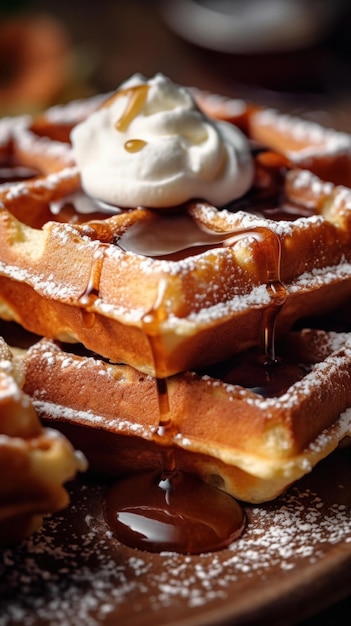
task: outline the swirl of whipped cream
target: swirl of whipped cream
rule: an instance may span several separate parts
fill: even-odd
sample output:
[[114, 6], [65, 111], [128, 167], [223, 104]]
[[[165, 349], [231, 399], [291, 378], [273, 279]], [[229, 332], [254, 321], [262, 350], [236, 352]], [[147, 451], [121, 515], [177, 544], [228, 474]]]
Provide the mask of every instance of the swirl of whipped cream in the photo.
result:
[[81, 173], [83, 188], [87, 194], [105, 203], [119, 207], [129, 207], [142, 206], [160, 209], [175, 206], [194, 198], [203, 199], [215, 205], [220, 206], [243, 195], [250, 187], [253, 176], [253, 166], [248, 141], [238, 128], [229, 123], [214, 121], [200, 111], [188, 90], [173, 83], [161, 73], [148, 80], [136, 73], [110, 98], [101, 107], [73, 129], [71, 137], [75, 158]]

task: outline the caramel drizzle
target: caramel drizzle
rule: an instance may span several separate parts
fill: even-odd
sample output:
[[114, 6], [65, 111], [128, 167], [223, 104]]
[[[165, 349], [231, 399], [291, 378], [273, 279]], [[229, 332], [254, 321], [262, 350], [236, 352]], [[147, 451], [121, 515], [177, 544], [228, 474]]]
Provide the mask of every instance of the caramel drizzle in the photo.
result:
[[83, 307], [87, 306], [91, 306], [94, 302], [99, 296], [99, 290], [102, 268], [104, 258], [107, 245], [100, 243], [94, 253], [89, 276], [87, 286], [79, 298], [79, 302]]
[[[258, 226], [239, 230], [234, 232], [213, 233], [213, 243], [211, 244], [209, 239], [204, 247], [231, 247], [243, 239], [251, 237], [259, 243], [265, 241], [265, 257], [266, 287], [271, 299], [271, 304], [266, 311], [264, 319], [264, 351], [269, 360], [275, 360], [275, 329], [277, 316], [287, 297], [286, 289], [280, 278], [281, 256], [281, 242], [279, 237], [272, 229]], [[156, 338], [158, 325], [162, 320], [165, 314], [161, 309], [165, 287], [161, 285], [153, 309], [144, 316], [143, 327], [151, 342], [151, 335], [154, 335], [151, 348], [154, 357], [156, 373], [162, 357], [162, 351], [158, 349]], [[164, 257], [171, 260], [175, 255], [174, 251]], [[142, 231], [137, 235], [143, 238], [147, 235], [146, 231]], [[195, 241], [187, 250], [196, 249], [197, 245]], [[181, 239], [178, 247], [181, 251]]]
[[[102, 108], [109, 107], [117, 99], [121, 97], [126, 97], [126, 106], [124, 111], [120, 118], [115, 123], [116, 130], [120, 132], [125, 132], [133, 120], [141, 110], [146, 99], [149, 87], [146, 83], [132, 87], [119, 90], [113, 96], [103, 103]], [[124, 147], [128, 152], [134, 153], [143, 149], [147, 143], [146, 141], [139, 139], [131, 139], [125, 142]]]
[[273, 231], [265, 227], [255, 227], [251, 229], [244, 229], [232, 235], [224, 242], [224, 246], [232, 245], [244, 237], [250, 235], [258, 241], [266, 241], [267, 247], [265, 256], [267, 277], [266, 287], [271, 299], [271, 306], [266, 310], [264, 328], [264, 352], [270, 361], [276, 361], [275, 348], [275, 333], [276, 323], [279, 311], [287, 299], [287, 292], [284, 284], [282, 283], [280, 275], [281, 263], [281, 241], [277, 234]]
[[127, 103], [126, 108], [123, 114], [116, 123], [116, 128], [122, 132], [126, 130], [131, 122], [140, 111], [146, 99], [149, 88], [148, 84], [142, 84], [124, 89], [120, 89], [104, 102], [103, 103], [100, 108], [110, 107], [118, 98], [126, 96], [127, 98]]
[[[155, 527], [149, 530], [150, 522], [155, 522], [156, 528], [166, 520], [168, 531], [167, 540], [176, 541], [175, 550], [188, 552], [197, 551], [203, 552], [211, 549], [210, 536], [213, 534], [203, 530], [201, 524], [211, 522], [211, 529], [214, 529], [212, 517], [208, 515], [209, 503], [213, 501], [213, 495], [220, 493], [204, 483], [194, 482], [194, 478], [176, 470], [175, 438], [179, 431], [170, 409], [167, 378], [156, 378], [156, 384], [159, 407], [158, 423], [153, 434], [153, 440], [159, 447], [161, 458], [161, 471], [156, 473], [142, 473], [128, 481], [122, 497], [118, 497], [122, 484], [117, 484], [110, 493], [105, 508], [105, 516], [112, 529], [123, 542], [125, 536], [128, 544], [134, 547], [145, 547], [140, 538], [145, 536], [148, 548], [157, 551], [164, 549], [162, 539], [155, 539]], [[273, 300], [272, 306], [274, 310], [273, 322], [286, 297], [286, 290], [280, 279], [281, 242], [278, 236], [268, 228], [259, 227], [223, 235], [223, 245], [234, 245], [238, 241], [250, 235], [257, 240], [267, 242], [266, 268], [267, 288]], [[154, 304], [142, 318], [142, 328], [148, 339], [154, 363], [156, 376], [162, 365], [163, 352], [159, 334], [160, 325], [167, 316], [167, 279], [162, 279], [159, 284]], [[222, 498], [216, 508], [222, 526], [222, 520], [230, 520], [231, 531], [221, 535], [217, 546], [223, 547], [243, 532], [246, 519], [241, 507], [229, 497], [222, 493]], [[194, 494], [201, 487], [201, 507], [198, 502], [194, 517], [192, 505]], [[199, 546], [194, 549], [189, 541], [190, 531], [196, 536], [201, 533]], [[143, 496], [135, 502], [131, 496], [135, 491]], [[190, 514], [184, 517], [184, 499]], [[133, 524], [129, 520], [129, 515], [134, 515]], [[271, 346], [266, 345], [266, 350], [272, 350]], [[200, 518], [200, 526], [196, 521]]]
[[167, 378], [161, 378], [157, 377], [157, 372], [160, 368], [160, 362], [163, 352], [159, 345], [158, 326], [167, 316], [162, 304], [164, 299], [167, 283], [165, 279], [160, 281], [156, 300], [154, 306], [144, 316], [142, 320], [143, 329], [147, 335], [155, 368], [157, 392], [159, 409], [159, 420], [157, 429], [153, 436], [154, 441], [160, 446], [162, 458], [162, 480], [168, 480], [171, 476], [175, 469], [175, 460], [172, 446], [173, 438], [178, 432], [176, 424], [172, 418], [170, 410]]
[[139, 139], [130, 139], [124, 143], [124, 146], [125, 150], [131, 153], [135, 153], [138, 152], [144, 148], [147, 143], [146, 141]]
[[[174, 438], [178, 431], [177, 426], [172, 419], [170, 410], [167, 383], [167, 379], [157, 377], [158, 372], [160, 369], [163, 352], [159, 344], [158, 328], [167, 315], [163, 305], [167, 286], [166, 279], [160, 282], [155, 304], [144, 316], [142, 320], [143, 329], [148, 338], [154, 363], [156, 375], [159, 409], [159, 421], [157, 429], [154, 435], [154, 440], [160, 447], [162, 456], [163, 478], [168, 480], [175, 468], [175, 461], [172, 446]], [[264, 316], [264, 352], [268, 363], [276, 363], [275, 348], [275, 328], [278, 314], [287, 297], [287, 291], [280, 277], [281, 255], [281, 240], [275, 232], [265, 227], [246, 228], [233, 233], [223, 233], [223, 247], [232, 246], [244, 238], [251, 237], [260, 242], [265, 241], [266, 245], [265, 259], [266, 263], [266, 287], [271, 299], [271, 303]]]

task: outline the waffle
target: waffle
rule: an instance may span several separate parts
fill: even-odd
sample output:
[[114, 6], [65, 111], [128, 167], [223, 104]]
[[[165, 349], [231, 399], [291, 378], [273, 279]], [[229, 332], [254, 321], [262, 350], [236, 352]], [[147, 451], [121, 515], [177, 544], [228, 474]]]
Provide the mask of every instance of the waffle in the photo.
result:
[[[91, 216], [77, 214], [71, 206], [82, 198], [77, 170], [68, 143], [44, 137], [44, 121], [48, 120], [46, 132], [63, 139], [74, 122], [84, 117], [84, 104], [67, 107], [66, 129], [61, 126], [59, 113], [49, 112], [38, 121], [19, 120], [11, 125], [6, 119], [3, 145], [15, 160], [45, 172], [45, 176], [1, 186], [0, 197], [3, 207], [0, 216], [0, 284], [2, 317], [17, 321], [32, 332], [66, 341], [79, 342], [113, 362], [126, 363], [148, 374], [164, 377], [219, 360], [260, 343], [267, 313], [273, 302], [268, 283], [283, 282], [287, 296], [277, 320], [276, 332], [283, 335], [297, 319], [339, 305], [351, 292], [349, 190], [320, 180], [313, 172], [323, 145], [329, 155], [332, 142], [345, 160], [349, 160], [347, 138], [343, 134], [319, 131], [318, 141], [313, 142], [316, 131], [311, 129], [310, 170], [295, 168], [292, 151], [260, 152], [255, 159], [256, 178], [250, 192], [228, 209], [219, 210], [203, 201], [190, 201], [182, 209], [184, 224], [179, 227], [182, 233], [187, 226], [211, 232], [202, 248], [194, 235], [196, 246], [187, 257], [177, 259], [175, 255], [145, 256], [134, 241], [159, 231], [159, 215], [148, 209], [131, 210], [107, 217], [98, 210]], [[268, 196], [283, 211], [292, 206], [301, 217], [295, 220], [278, 220], [259, 214]], [[246, 122], [247, 128], [253, 128], [252, 140], [257, 140], [263, 113], [254, 111]], [[89, 112], [101, 104], [101, 99], [93, 99], [85, 105]], [[56, 216], [48, 209], [59, 204], [66, 208]], [[174, 221], [169, 215], [167, 228], [173, 229]]]
[[0, 473], [2, 478], [0, 486], [0, 545], [6, 545], [22, 539], [41, 527], [44, 514], [52, 513], [68, 504], [68, 495], [63, 485], [85, 466], [84, 457], [73, 450], [72, 446], [62, 434], [50, 428], [43, 428], [36, 413], [30, 398], [22, 389], [25, 378], [25, 374], [22, 361], [14, 356], [4, 340], [0, 337]]
[[[264, 398], [257, 392], [212, 376], [189, 372], [173, 376], [168, 381], [168, 392], [173, 428], [172, 442], [177, 468], [196, 475], [245, 502], [260, 502], [273, 499], [335, 449], [351, 430], [351, 367], [351, 335], [314, 329], [290, 332], [279, 347], [283, 355], [294, 356], [295, 361], [303, 360], [309, 370], [304, 377], [279, 394]], [[110, 364], [96, 357], [76, 354], [46, 338], [30, 347], [25, 357], [26, 375], [25, 389], [33, 398], [34, 404], [40, 416], [59, 429], [84, 450], [93, 471], [104, 476], [114, 477], [147, 469], [159, 469], [162, 465], [160, 449], [155, 441], [159, 418], [156, 381], [129, 366]]]
[[[173, 420], [177, 427], [174, 443], [179, 467], [197, 473], [241, 499], [254, 503], [271, 499], [309, 470], [349, 433], [349, 335], [337, 336], [309, 331], [289, 336], [301, 320], [336, 311], [351, 298], [350, 160], [351, 138], [347, 135], [239, 101], [228, 100], [192, 90], [199, 106], [214, 119], [228, 120], [238, 126], [251, 142], [254, 172], [252, 185], [244, 195], [219, 208], [202, 199], [192, 198], [167, 213], [140, 206], [123, 208], [112, 216], [107, 205], [87, 197], [82, 188], [80, 172], [68, 140], [72, 130], [112, 96], [101, 96], [50, 109], [38, 118], [3, 120], [2, 154], [4, 161], [34, 169], [39, 176], [5, 184], [0, 187], [0, 316], [46, 339], [28, 350], [26, 391], [35, 397], [36, 406], [45, 419], [53, 420], [74, 439], [83, 440], [91, 466], [110, 472], [131, 471], [155, 465], [158, 453], [152, 434], [159, 417], [155, 379], [166, 379]], [[264, 348], [275, 361], [275, 344], [284, 340], [312, 350], [312, 371], [295, 381], [282, 397], [266, 400], [234, 381], [229, 385], [211, 368], [227, 360]], [[88, 201], [91, 215], [76, 211]], [[169, 233], [175, 234], [176, 246], [164, 238]], [[76, 346], [86, 351], [82, 357], [72, 353]], [[95, 449], [98, 436], [105, 454]], [[186, 245], [177, 241], [190, 232]]]

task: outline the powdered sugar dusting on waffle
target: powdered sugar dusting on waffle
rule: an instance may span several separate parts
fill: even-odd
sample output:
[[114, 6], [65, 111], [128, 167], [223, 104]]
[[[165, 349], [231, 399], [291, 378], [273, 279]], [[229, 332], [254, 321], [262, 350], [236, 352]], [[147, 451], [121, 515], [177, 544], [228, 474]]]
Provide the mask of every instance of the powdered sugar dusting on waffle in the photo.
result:
[[16, 132], [15, 130], [14, 134], [18, 147], [25, 152], [38, 155], [41, 157], [60, 159], [61, 162], [66, 164], [73, 163], [73, 156], [71, 147], [69, 143], [62, 142], [54, 140], [45, 136], [41, 137], [32, 132], [29, 128], [23, 128]]
[[[335, 187], [332, 183], [323, 181], [311, 172], [307, 170], [300, 170], [298, 171], [294, 170], [287, 173], [287, 180], [292, 180], [292, 187], [298, 190], [305, 189], [310, 191], [314, 195], [319, 195], [321, 194], [330, 195], [333, 191]], [[308, 207], [308, 198], [305, 198]]]
[[95, 427], [101, 425], [105, 431], [110, 431], [116, 434], [121, 433], [130, 433], [148, 439], [152, 440], [153, 431], [152, 427], [148, 428], [142, 425], [118, 418], [106, 420], [104, 416], [99, 415], [89, 410], [84, 411], [73, 409], [60, 405], [45, 401], [46, 400], [34, 399], [33, 404], [39, 414], [50, 415], [54, 425], [55, 420], [60, 420], [65, 419], [72, 423], [83, 424], [93, 424]]
[[[351, 190], [347, 187], [341, 185], [335, 186], [329, 182], [324, 182], [312, 173], [306, 170], [293, 170], [288, 173], [286, 178], [289, 189], [289, 198], [294, 201], [295, 198], [298, 203], [301, 195], [303, 195], [305, 205], [311, 209], [324, 210], [326, 209], [329, 214], [328, 219], [332, 220], [347, 215], [351, 209]], [[334, 216], [329, 212], [333, 210]]]
[[[351, 356], [351, 333], [315, 331], [313, 335], [315, 344], [314, 350], [316, 357], [320, 359], [320, 362], [316, 363], [311, 371], [289, 388], [287, 392], [278, 397], [266, 398], [256, 394], [246, 400], [247, 402], [256, 405], [263, 410], [268, 410], [272, 408], [284, 411], [300, 404], [302, 395], [307, 397], [313, 387], [319, 387], [321, 379], [329, 377], [335, 380], [335, 376], [338, 371], [347, 371]], [[234, 385], [221, 383], [209, 377], [203, 376], [209, 385], [223, 384], [228, 394], [236, 393], [238, 388]], [[303, 334], [307, 334], [311, 331], [304, 329]], [[351, 411], [347, 414], [349, 420], [351, 416]], [[351, 428], [351, 421], [349, 425]]]
[[26, 115], [15, 117], [4, 117], [0, 119], [0, 146], [6, 146], [12, 138], [15, 133], [17, 135], [22, 132], [30, 125], [31, 121], [31, 117]]
[[[266, 285], [253, 286], [248, 293], [233, 294], [228, 300], [209, 305], [208, 299], [211, 292], [211, 286], [208, 286], [208, 291], [196, 295], [196, 301], [197, 309], [181, 319], [170, 312], [168, 319], [164, 325], [169, 327], [188, 324], [196, 326], [220, 319], [234, 312], [243, 311], [253, 306], [263, 306], [270, 303], [270, 298]], [[81, 296], [81, 289], [76, 285], [59, 282], [54, 274], [46, 276], [39, 272], [0, 262], [0, 270], [2, 274], [16, 280], [26, 282], [45, 295], [51, 297], [55, 297], [61, 300], [76, 298]], [[323, 285], [331, 284], [351, 275], [351, 263], [341, 263], [335, 266], [313, 270], [303, 274], [291, 284], [287, 286], [287, 291], [292, 294], [297, 293], [304, 288], [314, 289]], [[96, 312], [116, 318], [123, 317], [125, 321], [136, 322], [140, 321], [145, 311], [140, 308], [128, 309], [124, 306], [105, 301], [98, 297], [91, 308]], [[159, 261], [160, 268], [163, 272], [179, 276], [182, 272], [187, 273], [195, 268], [194, 261], [186, 258], [184, 261], [176, 262]], [[140, 266], [141, 272], [146, 274], [155, 270], [154, 262], [149, 259], [144, 259]], [[64, 246], [69, 233], [58, 228], [56, 235]], [[119, 256], [122, 270], [124, 252], [115, 248], [110, 253]], [[210, 253], [204, 253], [204, 261], [207, 257], [210, 264], [212, 259]], [[89, 242], [95, 247], [97, 242]], [[216, 289], [216, 285], [212, 285], [212, 289]], [[75, 232], [74, 228], [69, 229]], [[85, 245], [90, 245], [88, 241]]]
[[71, 148], [70, 144], [54, 140], [48, 137], [36, 135], [31, 129], [32, 118], [26, 115], [15, 117], [7, 117], [0, 119], [0, 146], [7, 146], [11, 140], [15, 141], [20, 150], [48, 158], [56, 158], [67, 164], [73, 162]]
[[326, 154], [330, 156], [342, 153], [349, 154], [351, 151], [351, 136], [346, 133], [336, 131], [332, 129], [327, 129], [317, 123], [306, 120], [287, 114], [283, 114], [273, 109], [269, 109], [255, 113], [257, 119], [260, 125], [273, 127], [284, 135], [289, 135], [297, 141], [302, 141], [304, 144], [309, 143], [310, 145], [299, 149], [288, 151], [292, 159], [296, 162], [310, 156], [318, 154]]
[[200, 106], [205, 104], [205, 108], [208, 109], [211, 114], [215, 116], [217, 114], [224, 117], [234, 117], [243, 114], [247, 109], [247, 104], [244, 100], [231, 98], [223, 95], [211, 93], [207, 91], [201, 90], [195, 87], [191, 87], [190, 90], [195, 100], [199, 102]]
[[112, 92], [96, 95], [83, 99], [77, 99], [65, 104], [58, 104], [46, 110], [45, 117], [48, 121], [59, 124], [75, 124], [84, 119], [94, 111], [106, 100], [112, 96]]
[[310, 272], [306, 272], [300, 275], [294, 282], [294, 283], [288, 286], [288, 291], [291, 293], [297, 292], [302, 288], [316, 288], [322, 285], [331, 284], [340, 279], [349, 277], [351, 274], [351, 264], [348, 262], [341, 262], [339, 265], [322, 268], [313, 268]]
[[24, 268], [20, 268], [16, 266], [11, 266], [0, 261], [0, 271], [1, 273], [10, 277], [15, 280], [19, 280], [32, 286], [51, 297], [55, 297], [64, 299], [77, 297], [77, 291], [74, 285], [64, 284], [57, 284], [57, 283], [53, 276], [40, 274], [35, 274], [31, 271]]
[[33, 190], [39, 191], [43, 189], [51, 190], [55, 190], [62, 181], [73, 179], [77, 176], [78, 172], [77, 167], [73, 166], [71, 167], [66, 167], [56, 172], [51, 173], [44, 177], [41, 177], [32, 181], [30, 189], [26, 183], [20, 182], [8, 184], [4, 183], [1, 187], [1, 191], [4, 193], [3, 202], [10, 201], [16, 198], [33, 195]]

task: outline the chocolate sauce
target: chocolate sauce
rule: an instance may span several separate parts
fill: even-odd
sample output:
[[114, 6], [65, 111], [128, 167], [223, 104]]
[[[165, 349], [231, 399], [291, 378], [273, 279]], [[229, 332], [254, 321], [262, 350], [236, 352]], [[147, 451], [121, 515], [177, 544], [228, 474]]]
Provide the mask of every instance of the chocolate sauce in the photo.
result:
[[[158, 444], [161, 457], [161, 470], [142, 473], [126, 477], [113, 486], [106, 496], [105, 513], [106, 519], [116, 537], [124, 543], [132, 547], [157, 552], [169, 550], [181, 553], [195, 554], [224, 548], [241, 535], [245, 526], [245, 515], [240, 505], [229, 495], [204, 482], [195, 475], [185, 474], [176, 467], [174, 449], [178, 428], [171, 415], [167, 379], [157, 378], [159, 410], [159, 424], [153, 435], [154, 442]], [[157, 330], [164, 315], [162, 304], [165, 295], [166, 283], [161, 282], [155, 305], [143, 318], [143, 329], [148, 337], [156, 371], [162, 366], [163, 353], [159, 343]]]
[[[169, 402], [167, 379], [159, 378], [157, 382], [159, 406], [159, 423], [152, 437], [159, 449], [161, 469], [143, 472], [120, 479], [106, 494], [104, 512], [106, 520], [115, 536], [122, 542], [134, 548], [156, 552], [167, 550], [195, 554], [224, 548], [241, 535], [245, 526], [245, 516], [241, 507], [231, 496], [202, 481], [198, 476], [186, 474], [177, 468], [175, 450], [178, 432], [177, 425], [172, 418]], [[271, 302], [266, 311], [262, 331], [262, 350], [239, 364], [232, 364], [220, 377], [225, 381], [245, 386], [266, 397], [279, 395], [307, 372], [298, 365], [285, 363], [275, 357], [275, 325], [278, 314], [286, 299], [286, 290], [280, 279], [280, 238], [268, 227], [254, 227], [224, 232], [212, 231], [184, 212], [161, 214], [155, 212], [150, 220], [141, 220], [126, 230], [116, 243], [120, 248], [148, 257], [177, 261], [220, 247], [232, 246], [248, 237], [265, 245], [265, 257], [264, 277]], [[141, 327], [148, 338], [156, 375], [163, 370], [163, 352], [159, 337], [159, 328], [167, 315], [166, 302], [167, 281], [161, 281], [154, 305], [144, 316]], [[99, 293], [99, 284], [105, 249], [101, 246], [97, 249], [87, 287], [80, 299], [82, 306], [91, 305]], [[128, 126], [145, 94], [133, 93], [127, 109], [115, 128]], [[83, 316], [83, 322], [87, 327], [95, 322], [90, 312], [87, 319]], [[125, 149], [137, 150], [143, 147], [137, 140]]]
[[[277, 316], [287, 297], [286, 289], [280, 279], [281, 245], [279, 237], [269, 228], [260, 226], [224, 232], [211, 231], [185, 213], [177, 214], [155, 215], [153, 219], [136, 223], [126, 231], [118, 241], [118, 245], [123, 249], [145, 256], [172, 261], [177, 261], [212, 249], [235, 245], [246, 238], [252, 238], [265, 245], [265, 279], [272, 303], [265, 311], [263, 334], [264, 352], [268, 360], [275, 361], [275, 327]], [[151, 312], [144, 319], [144, 330], [149, 337], [157, 334], [157, 315], [162, 317], [161, 306], [163, 299], [162, 284], [159, 289], [159, 295], [152, 314], [152, 321], [154, 328], [149, 332], [145, 324], [145, 320], [149, 319]], [[162, 352], [153, 345], [153, 353], [158, 359], [162, 358]]]

